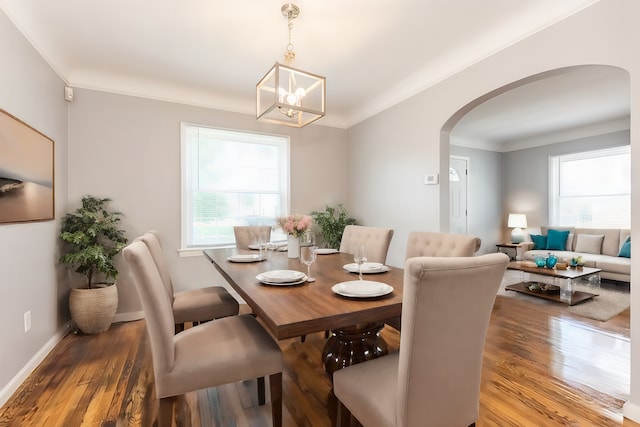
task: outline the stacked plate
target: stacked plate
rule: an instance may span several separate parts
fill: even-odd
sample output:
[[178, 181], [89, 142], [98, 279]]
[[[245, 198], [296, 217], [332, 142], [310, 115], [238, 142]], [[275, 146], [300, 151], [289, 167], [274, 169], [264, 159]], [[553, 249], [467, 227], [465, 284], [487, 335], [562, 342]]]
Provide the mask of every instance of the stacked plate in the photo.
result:
[[317, 254], [322, 255], [333, 254], [338, 253], [338, 251], [337, 249], [327, 248], [318, 248], [317, 250]]
[[288, 286], [301, 284], [307, 281], [307, 276], [301, 272], [293, 270], [272, 270], [260, 274], [256, 276], [256, 279], [265, 284], [276, 286]]
[[[361, 265], [362, 273], [365, 274], [376, 273], [380, 273], [389, 271], [389, 267], [384, 265], [385, 264], [370, 262], [366, 262]], [[344, 269], [352, 273], [358, 273], [358, 263], [351, 263], [343, 266]]]
[[333, 292], [342, 296], [354, 298], [366, 298], [377, 297], [389, 294], [393, 291], [393, 287], [384, 283], [364, 280], [357, 280], [353, 281], [344, 282], [336, 284], [332, 288]]
[[226, 258], [230, 261], [233, 262], [255, 262], [264, 260], [266, 258], [260, 256], [259, 254], [235, 254], [237, 255], [232, 255]]

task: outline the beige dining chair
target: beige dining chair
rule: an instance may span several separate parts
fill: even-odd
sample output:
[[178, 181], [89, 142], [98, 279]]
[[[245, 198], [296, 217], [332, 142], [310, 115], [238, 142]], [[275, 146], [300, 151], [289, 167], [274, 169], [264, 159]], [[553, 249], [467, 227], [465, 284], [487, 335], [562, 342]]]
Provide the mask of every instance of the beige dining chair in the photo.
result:
[[478, 416], [481, 371], [485, 339], [494, 301], [509, 260], [507, 255], [499, 252], [473, 257], [418, 257], [409, 259], [405, 262], [402, 315], [403, 330], [400, 339], [400, 351], [335, 371], [333, 377], [334, 391], [339, 402], [338, 406], [340, 425], [348, 426], [352, 414], [364, 427], [385, 426], [411, 427], [474, 426]]
[[171, 301], [162, 282], [161, 275], [146, 245], [138, 239], [123, 250], [123, 256], [141, 300], [145, 316], [147, 332], [150, 340], [156, 395], [160, 402], [158, 426], [171, 426], [175, 397], [188, 392], [261, 377], [269, 376], [273, 426], [282, 426], [282, 380], [283, 360], [280, 347], [252, 315], [229, 316], [191, 328], [174, 335], [174, 321]]
[[437, 232], [415, 231], [417, 232], [410, 232], [408, 236], [405, 256], [405, 260], [409, 258], [422, 256], [437, 257], [460, 257], [473, 256], [480, 249], [481, 243], [481, 239], [477, 237], [468, 235]]
[[[481, 243], [481, 239], [477, 237], [467, 235], [437, 232], [416, 231], [409, 233], [406, 246], [405, 261], [410, 258], [422, 256], [435, 257], [471, 257], [480, 249]], [[393, 327], [398, 330], [401, 330], [401, 317], [387, 320], [385, 323]]]
[[261, 241], [270, 241], [272, 226], [234, 226], [234, 232], [236, 244], [236, 247], [240, 249], [249, 249], [249, 245], [258, 243]]
[[353, 225], [347, 225], [344, 230], [341, 241], [339, 251], [346, 253], [353, 253], [354, 246], [359, 245], [364, 245], [366, 249], [367, 261], [374, 262], [385, 263], [390, 243], [393, 236], [393, 230], [388, 228], [372, 227]]
[[164, 288], [171, 303], [176, 333], [184, 330], [184, 324], [190, 322], [196, 325], [202, 322], [239, 314], [239, 305], [236, 299], [222, 286], [211, 286], [197, 289], [175, 292], [173, 286], [165, 256], [159, 239], [155, 230], [151, 230], [138, 237], [147, 247], [159, 271]]

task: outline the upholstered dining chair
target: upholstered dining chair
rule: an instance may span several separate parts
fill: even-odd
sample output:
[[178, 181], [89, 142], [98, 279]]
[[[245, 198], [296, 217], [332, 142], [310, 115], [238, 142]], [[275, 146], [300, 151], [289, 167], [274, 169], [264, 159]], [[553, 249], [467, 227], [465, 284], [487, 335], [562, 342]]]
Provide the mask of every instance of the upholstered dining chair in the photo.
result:
[[175, 293], [164, 253], [156, 231], [152, 230], [145, 233], [138, 238], [146, 245], [158, 269], [166, 293], [171, 302], [176, 334], [184, 329], [184, 324], [190, 322], [195, 325], [199, 323], [219, 318], [236, 315], [239, 313], [239, 305], [236, 299], [222, 286], [212, 286], [196, 289], [183, 291]]
[[234, 232], [236, 244], [236, 247], [242, 249], [249, 249], [249, 245], [258, 243], [261, 241], [270, 241], [272, 226], [234, 226]]
[[485, 339], [495, 297], [510, 258], [500, 252], [473, 257], [422, 257], [410, 258], [405, 262], [402, 316], [403, 329], [400, 339], [399, 351], [336, 371], [333, 375], [334, 392], [338, 400], [340, 425], [348, 427], [351, 414], [365, 427], [384, 426], [415, 427], [474, 426], [478, 416], [481, 371]]
[[388, 228], [372, 227], [353, 225], [347, 225], [344, 230], [341, 241], [339, 252], [352, 253], [354, 245], [363, 245], [366, 247], [367, 261], [374, 262], [385, 263], [390, 243], [393, 236], [393, 230]]
[[480, 249], [481, 243], [481, 239], [477, 237], [468, 235], [436, 232], [419, 232], [410, 232], [408, 236], [405, 256], [405, 260], [409, 258], [422, 256], [439, 257], [460, 257], [473, 256]]
[[262, 377], [269, 376], [273, 426], [282, 426], [282, 380], [283, 360], [281, 351], [278, 345], [252, 315], [231, 316], [190, 328], [178, 334], [173, 331], [174, 319], [170, 299], [163, 285], [161, 276], [147, 247], [142, 241], [136, 240], [123, 249], [123, 256], [141, 300], [145, 315], [147, 332], [150, 340], [156, 395], [160, 402], [158, 426], [171, 425], [175, 396], [191, 391]]
[[[480, 249], [481, 243], [481, 239], [477, 237], [467, 235], [437, 232], [414, 231], [409, 233], [407, 241], [405, 256], [405, 260], [414, 257], [424, 256], [433, 257], [471, 257]], [[384, 322], [400, 331], [401, 329], [401, 318], [397, 317]]]

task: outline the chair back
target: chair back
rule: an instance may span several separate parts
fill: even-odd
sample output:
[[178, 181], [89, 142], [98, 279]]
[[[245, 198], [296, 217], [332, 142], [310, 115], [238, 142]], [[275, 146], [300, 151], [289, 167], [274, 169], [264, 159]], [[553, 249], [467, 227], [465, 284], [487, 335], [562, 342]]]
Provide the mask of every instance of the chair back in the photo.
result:
[[160, 274], [148, 248], [143, 241], [136, 239], [123, 249], [123, 258], [129, 270], [142, 304], [145, 315], [146, 326], [150, 341], [154, 371], [157, 377], [164, 373], [170, 372], [174, 364], [175, 359], [174, 346], [174, 319], [170, 300], [167, 296]]
[[507, 255], [498, 252], [475, 257], [420, 257], [408, 259], [405, 264], [403, 295], [402, 324], [398, 367], [397, 426], [438, 426], [449, 425], [466, 426], [476, 422], [478, 416], [481, 370], [485, 338], [495, 298], [509, 260]]
[[385, 263], [390, 243], [393, 236], [393, 230], [388, 228], [372, 227], [353, 225], [347, 225], [344, 230], [341, 241], [339, 251], [346, 253], [353, 253], [353, 247], [359, 245], [364, 245], [366, 248], [367, 260], [373, 262]]
[[138, 237], [147, 247], [155, 263], [162, 280], [163, 285], [172, 304], [174, 299], [174, 291], [166, 258], [159, 239], [155, 230], [151, 230]]
[[436, 232], [410, 232], [408, 237], [405, 258], [405, 260], [414, 257], [471, 257], [479, 250], [481, 243], [481, 239], [474, 236]]
[[249, 249], [249, 245], [256, 244], [260, 241], [269, 241], [271, 236], [271, 226], [234, 226], [234, 232], [236, 244], [236, 247], [240, 249]]

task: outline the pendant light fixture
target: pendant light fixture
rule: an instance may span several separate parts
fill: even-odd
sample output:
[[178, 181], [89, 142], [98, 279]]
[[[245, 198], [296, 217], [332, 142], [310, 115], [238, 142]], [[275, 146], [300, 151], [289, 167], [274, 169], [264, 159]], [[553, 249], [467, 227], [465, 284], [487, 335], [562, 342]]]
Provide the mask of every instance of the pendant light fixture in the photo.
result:
[[257, 120], [300, 128], [320, 118], [325, 116], [325, 78], [321, 76], [300, 70], [292, 67], [295, 57], [292, 41], [293, 20], [299, 15], [300, 9], [295, 4], [287, 3], [281, 7], [282, 14], [287, 18], [289, 39], [284, 57], [284, 65], [277, 62], [256, 85]]

